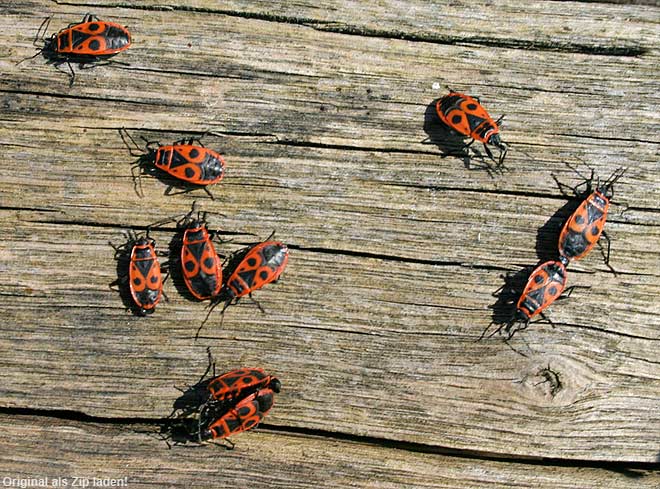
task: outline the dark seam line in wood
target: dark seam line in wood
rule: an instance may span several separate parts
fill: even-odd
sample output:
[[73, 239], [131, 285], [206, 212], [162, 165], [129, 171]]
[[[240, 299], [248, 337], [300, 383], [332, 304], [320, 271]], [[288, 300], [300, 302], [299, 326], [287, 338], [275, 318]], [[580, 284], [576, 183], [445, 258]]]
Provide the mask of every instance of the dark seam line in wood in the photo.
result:
[[[421, 34], [412, 34], [401, 31], [392, 30], [372, 29], [342, 24], [331, 21], [324, 21], [311, 18], [278, 15], [267, 13], [251, 12], [183, 6], [139, 6], [122, 2], [104, 5], [104, 8], [122, 8], [152, 11], [181, 11], [223, 15], [234, 17], [305, 26], [321, 31], [354, 36], [402, 40], [414, 42], [422, 42], [447, 45], [474, 45], [498, 48], [599, 55], [636, 57], [647, 53], [649, 49], [639, 46], [606, 46], [552, 41], [514, 40], [494, 39], [476, 36], [468, 37], [458, 37]], [[69, 2], [53, 0], [57, 4], [66, 5], [89, 6], [85, 3]]]
[[[438, 151], [428, 151], [405, 149], [333, 144], [321, 143], [280, 138], [276, 133], [251, 133], [236, 131], [211, 130], [206, 133], [202, 131], [160, 129], [137, 127], [124, 127], [128, 130], [166, 134], [177, 134], [202, 135], [207, 134], [212, 136], [269, 137], [276, 139], [272, 141], [265, 141], [264, 144], [268, 144], [306, 148], [311, 148], [350, 151], [359, 151], [381, 153], [424, 155], [447, 157], [452, 155], [445, 155]], [[660, 142], [634, 139], [616, 138], [607, 138], [594, 136], [574, 134], [553, 134], [555, 135], [579, 138], [628, 142], [635, 142], [651, 144], [660, 144]], [[118, 130], [118, 127], [88, 126], [71, 126], [93, 130]], [[521, 143], [516, 142], [514, 146], [551, 147], [557, 147], [551, 144]], [[93, 100], [103, 100], [90, 97]], [[28, 94], [28, 92], [14, 92]], [[128, 100], [118, 100], [126, 102]], [[161, 105], [155, 103], [153, 105]]]
[[609, 141], [632, 142], [642, 143], [649, 144], [660, 145], [660, 141], [645, 140], [641, 139], [628, 138], [606, 137], [580, 134], [560, 133], [545, 133], [548, 135], [552, 135], [568, 137], [585, 139], [589, 139], [603, 141]]
[[530, 457], [508, 457], [481, 451], [456, 449], [434, 445], [430, 445], [414, 442], [400, 441], [377, 437], [355, 435], [324, 430], [284, 426], [260, 425], [259, 429], [271, 432], [277, 432], [327, 438], [350, 442], [372, 445], [380, 447], [401, 450], [410, 452], [434, 454], [459, 458], [463, 458], [532, 465], [551, 465], [561, 467], [597, 468], [621, 472], [636, 470], [657, 470], [660, 465], [652, 462], [627, 462], [595, 461], [576, 459], [569, 460], [556, 458]]
[[[477, 451], [456, 449], [413, 442], [400, 441], [377, 437], [355, 435], [325, 430], [285, 426], [281, 427], [261, 424], [258, 429], [272, 433], [280, 433], [291, 436], [298, 435], [362, 444], [417, 453], [422, 453], [447, 456], [464, 459], [473, 459], [530, 465], [549, 465], [561, 467], [594, 468], [608, 470], [626, 474], [632, 477], [641, 477], [645, 475], [635, 472], [637, 470], [643, 471], [658, 470], [658, 464], [650, 462], [627, 462], [595, 461], [575, 459], [569, 460], [554, 458], [509, 457]], [[93, 416], [82, 412], [71, 410], [57, 410], [11, 407], [0, 407], [0, 415], [13, 416], [28, 416], [103, 425], [116, 426], [148, 425], [158, 427], [166, 427], [174, 421], [167, 418], [129, 417], [111, 417]]]
[[580, 329], [593, 331], [610, 335], [632, 339], [647, 341], [660, 341], [660, 338], [647, 337], [614, 331], [602, 328], [581, 324], [566, 323], [554, 322], [554, 326], [562, 326], [570, 328]]
[[[287, 243], [288, 249], [305, 251], [316, 253], [335, 255], [351, 256], [365, 258], [370, 258], [387, 261], [392, 261], [404, 263], [423, 264], [437, 266], [468, 266], [469, 268], [499, 271], [511, 271], [504, 267], [485, 265], [470, 265], [457, 261], [449, 261], [407, 258], [398, 256], [365, 252], [318, 247], [306, 247]], [[111, 229], [129, 229], [137, 231], [141, 230], [146, 231], [147, 227], [135, 225], [126, 226], [106, 223], [101, 223], [71, 220], [73, 221], [59, 220], [29, 220], [29, 222], [40, 224], [49, 224]], [[159, 227], [157, 231], [167, 231], [176, 232], [177, 230], [171, 227]], [[220, 230], [219, 235], [231, 234], [232, 235], [239, 235], [245, 233], [227, 233]], [[248, 245], [252, 243], [233, 242], [236, 244], [243, 245]]]
[[[384, 328], [372, 331], [363, 331], [349, 330], [327, 327], [316, 327], [308, 325], [294, 325], [290, 327], [299, 330], [309, 330], [329, 332], [351, 335], [357, 335], [386, 337], [388, 332], [400, 335], [453, 338], [457, 340], [468, 340], [472, 341], [475, 337], [471, 335], [458, 334], [439, 331], [420, 331]], [[636, 340], [657, 342], [660, 338], [649, 337], [620, 332], [581, 324], [559, 322], [553, 321], [554, 329], [561, 327], [598, 332], [611, 336]], [[89, 311], [93, 310], [100, 311], [114, 311], [118, 309], [114, 306], [95, 306], [71, 304], [58, 304], [59, 308], [64, 309]], [[408, 305], [414, 305], [422, 307], [432, 307], [450, 310], [462, 310], [459, 308], [454, 308], [446, 306], [426, 304], [419, 304], [390, 301], [379, 301], [377, 302]], [[46, 300], [42, 302], [32, 300], [31, 306], [46, 305], [52, 305], [52, 298], [44, 296]], [[24, 294], [0, 292], [0, 297], [8, 297], [27, 298]], [[201, 334], [199, 339], [215, 339], [218, 337]], [[188, 335], [178, 339], [189, 339]], [[85, 330], [90, 328], [81, 328]]]
[[506, 90], [517, 90], [522, 92], [545, 93], [569, 95], [573, 94], [586, 97], [590, 96], [602, 98], [604, 96], [608, 94], [604, 91], [598, 92], [589, 92], [577, 90], [574, 91], [569, 89], [550, 89], [539, 87], [492, 83], [475, 83], [474, 87], [485, 87], [490, 91], [498, 88]]
[[[139, 67], [134, 65], [124, 66], [119, 65], [115, 68], [131, 71], [146, 72], [150, 73], [179, 75], [203, 77], [218, 79], [240, 80], [249, 81], [257, 80], [260, 78], [256, 74], [284, 75], [290, 78], [302, 78], [318, 80], [319, 79], [327, 79], [330, 77], [323, 75], [315, 75], [263, 69], [256, 69], [244, 70], [255, 74], [255, 76], [244, 76], [225, 74], [217, 74], [206, 72], [198, 72], [178, 70], [153, 68]], [[561, 93], [570, 93], [568, 92], [558, 92]]]
[[[367, 146], [341, 145], [284, 139], [274, 135], [277, 141], [268, 141], [264, 144], [269, 144], [308, 148], [333, 149], [347, 151], [359, 151], [383, 153], [421, 155], [439, 156], [445, 158], [450, 156], [437, 151], [427, 151], [396, 148], [371, 147]], [[635, 139], [617, 138], [610, 138], [586, 135], [572, 134], [554, 134], [554, 135], [588, 139], [618, 141], [628, 143], [632, 142], [650, 144], [660, 144], [659, 142]], [[516, 142], [514, 146], [524, 146], [557, 147], [549, 144], [520, 143]], [[456, 159], [461, 159], [457, 155]]]
[[62, 213], [62, 211], [54, 209], [43, 208], [33, 207], [24, 207], [6, 206], [0, 205], [0, 211], [18, 211], [35, 212], [58, 213]]
[[24, 144], [16, 143], [12, 143], [0, 142], [0, 146], [3, 147], [15, 147], [19, 148], [36, 149], [42, 149], [42, 147], [40, 146], [35, 146]]
[[[165, 104], [161, 102], [147, 102], [124, 99], [105, 98], [89, 96], [66, 94], [51, 93], [31, 91], [18, 90], [0, 89], [0, 93], [48, 97], [63, 99], [86, 100], [98, 102], [120, 103], [161, 107]], [[176, 105], [168, 104], [169, 107], [180, 107]]]
[[[279, 326], [282, 327], [290, 328], [301, 331], [316, 331], [329, 332], [353, 336], [356, 335], [386, 337], [384, 333], [390, 330], [366, 331], [352, 330], [328, 327], [313, 326], [305, 324], [299, 324], [293, 325], [280, 323]], [[197, 339], [217, 340], [218, 336], [209, 336], [201, 333]], [[189, 337], [182, 337], [183, 340], [190, 338]], [[231, 337], [232, 341], [234, 341], [235, 337]], [[251, 341], [250, 338], [244, 341]]]
[[653, 365], [660, 365], [660, 361], [653, 361], [647, 358], [643, 358], [634, 356], [628, 356], [627, 358], [631, 360], [635, 360]]
[[[456, 187], [433, 185], [409, 183], [394, 183], [382, 182], [383, 186], [397, 187], [436, 191], [441, 192], [445, 191], [456, 192], [480, 194], [491, 194], [501, 196], [519, 196], [533, 198], [537, 198], [561, 200], [572, 200], [560, 195], [537, 192], [508, 190], [500, 189], [492, 189], [480, 188], [480, 189], [465, 187]], [[572, 199], [577, 201], [581, 199]]]
[[[309, 247], [292, 244], [287, 244], [290, 249], [324, 254], [376, 259], [386, 261], [447, 267], [461, 267], [479, 270], [510, 272], [511, 268], [496, 265], [478, 264], [471, 264], [459, 261], [421, 259], [350, 250], [319, 247]], [[147, 226], [131, 225], [121, 225], [71, 220], [73, 221], [59, 220], [26, 220], [26, 222], [41, 224], [50, 224], [72, 226], [70, 225], [85, 227], [122, 230], [129, 229], [137, 231], [146, 231]], [[617, 272], [621, 276], [656, 276], [652, 274], [646, 274], [631, 272]], [[245, 233], [218, 231], [218, 235], [245, 235]], [[176, 228], [166, 227], [159, 227], [157, 231], [165, 231], [176, 232]], [[236, 244], [243, 245], [249, 245], [254, 243], [233, 242]]]
[[[416, 188], [421, 190], [442, 191], [482, 194], [491, 194], [499, 196], [519, 196], [533, 198], [539, 198], [564, 201], [567, 202], [571, 201], [582, 202], [583, 199], [572, 197], [568, 198], [559, 194], [549, 194], [537, 192], [525, 191], [517, 191], [501, 189], [478, 189], [466, 187], [454, 187], [407, 183], [396, 183], [380, 182], [384, 186], [400, 187], [409, 188]], [[635, 223], [610, 217], [607, 222], [611, 223], [626, 224], [653, 227], [657, 227], [659, 224], [647, 223]], [[626, 212], [629, 211], [659, 213], [660, 209], [628, 206]]]
[[[655, 213], [660, 213], [660, 208], [645, 208], [633, 206], [628, 206], [627, 210], [630, 211], [646, 212]], [[639, 224], [641, 225], [656, 226], [658, 225], [652, 224]]]
[[[374, 299], [374, 302], [378, 302], [388, 304], [402, 305], [406, 306], [423, 307], [434, 308], [454, 311], [475, 312], [475, 308], [467, 307], [460, 307], [452, 306], [441, 304], [435, 304], [415, 302], [401, 301]], [[429, 332], [432, 334], [435, 332]]]
[[178, 70], [164, 69], [148, 68], [132, 66], [117, 66], [117, 68], [129, 71], [163, 74], [183, 76], [191, 76], [207, 78], [238, 80], [253, 80], [257, 78], [256, 76], [252, 77], [244, 76], [235, 76], [224, 74], [220, 75], [206, 72], [198, 72]]
[[620, 0], [547, 0], [549, 1], [560, 2], [583, 3], [597, 3], [613, 5], [629, 4], [638, 5], [645, 5], [657, 7], [657, 0], [634, 0], [623, 2]]
[[546, 41], [495, 39], [475, 36], [469, 37], [436, 36], [421, 34], [409, 34], [402, 32], [361, 28], [349, 26], [340, 27], [312, 26], [318, 30], [348, 35], [352, 35], [390, 39], [397, 39], [415, 42], [425, 42], [435, 44], [463, 46], [470, 47], [474, 46], [494, 48], [550, 52], [627, 57], [637, 57], [647, 53], [649, 49], [639, 46], [610, 46], [592, 45]]
[[372, 147], [366, 146], [345, 145], [321, 143], [283, 139], [278, 137], [276, 141], [268, 141], [263, 144], [267, 144], [287, 146], [307, 148], [328, 149], [346, 151], [358, 151], [384, 153], [421, 155], [444, 156], [439, 151], [426, 151], [395, 148]]
[[[257, 138], [262, 137], [278, 138], [277, 134], [268, 133], [232, 131], [218, 130], [216, 129], [208, 131], [177, 129], [178, 130], [138, 127], [121, 126], [121, 128], [131, 131], [161, 134], [170, 134], [196, 136], [200, 137], [205, 136], [211, 136], [222, 137], [226, 136], [247, 137]], [[70, 126], [76, 128], [92, 130], [99, 130], [118, 131], [120, 127], [98, 126]]]
[[420, 264], [424, 265], [456, 267], [467, 267], [473, 269], [482, 270], [499, 271], [503, 272], [510, 271], [508, 268], [494, 265], [478, 264], [469, 264], [458, 261], [452, 261], [424, 259], [403, 257], [391, 255], [350, 250], [344, 250], [320, 247], [309, 247], [294, 245], [287, 245], [291, 249], [324, 254], [350, 256], [362, 258], [366, 258], [403, 263]]

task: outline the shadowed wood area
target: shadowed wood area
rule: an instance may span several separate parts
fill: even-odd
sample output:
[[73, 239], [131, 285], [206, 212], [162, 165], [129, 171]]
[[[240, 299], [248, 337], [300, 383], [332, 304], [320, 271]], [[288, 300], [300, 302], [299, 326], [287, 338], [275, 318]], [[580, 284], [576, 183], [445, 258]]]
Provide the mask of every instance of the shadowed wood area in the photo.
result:
[[[53, 1], [4, 1], [1, 11], [0, 145], [5, 156], [0, 187], [0, 309], [3, 313], [0, 400], [0, 478], [127, 478], [127, 487], [521, 487], [648, 488], [660, 486], [660, 128], [658, 84], [660, 8], [640, 2], [437, 2], [313, 2]], [[112, 246], [126, 242], [126, 230], [144, 232], [150, 224], [189, 212], [194, 202], [209, 215], [209, 228], [219, 231], [218, 252], [225, 256], [274, 232], [292, 251], [282, 280], [253, 294], [267, 313], [246, 299], [222, 315], [217, 307], [195, 341], [208, 306], [185, 297], [175, 276], [164, 283], [168, 298], [147, 318], [131, 315], [115, 286], [119, 269]], [[262, 428], [234, 437], [235, 451], [209, 446], [169, 446], [157, 436], [183, 387], [196, 383], [206, 367], [209, 346], [220, 372], [256, 365], [278, 376], [284, 386]], [[559, 230], [580, 201], [566, 190], [583, 181], [573, 169], [605, 179], [620, 167], [628, 170], [617, 184], [606, 228], [611, 241], [611, 270], [604, 262], [605, 244], [568, 268], [568, 285], [579, 287], [546, 311], [551, 323], [537, 322], [505, 343], [495, 324], [514, 312], [511, 303], [494, 295], [502, 286], [523, 288], [529, 268], [555, 257]], [[119, 132], [123, 127], [138, 143], [198, 137], [227, 160], [227, 177], [212, 189], [214, 201], [200, 189], [166, 196], [167, 179], [143, 175], [139, 197], [130, 170], [135, 161]], [[129, 27], [134, 44], [111, 65], [76, 70], [75, 83], [40, 56], [16, 64], [34, 54], [33, 38], [44, 17], [52, 16], [48, 36], [89, 13]], [[505, 114], [501, 137], [510, 147], [504, 173], [495, 172], [480, 143], [457, 155], [461, 142], [441, 125], [433, 105], [448, 87], [477, 96], [494, 117]], [[159, 250], [166, 254], [176, 231], [173, 222], [151, 229]]]

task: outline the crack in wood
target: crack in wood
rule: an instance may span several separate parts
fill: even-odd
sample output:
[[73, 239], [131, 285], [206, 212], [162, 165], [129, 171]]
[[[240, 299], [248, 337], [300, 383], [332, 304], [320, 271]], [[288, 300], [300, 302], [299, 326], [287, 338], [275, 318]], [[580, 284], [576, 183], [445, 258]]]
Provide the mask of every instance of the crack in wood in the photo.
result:
[[618, 141], [628, 143], [632, 142], [639, 143], [658, 145], [660, 145], [660, 141], [646, 140], [642, 139], [628, 138], [624, 138], [610, 137], [591, 135], [585, 135], [566, 133], [548, 133], [549, 135], [553, 135], [566, 137], [581, 138], [596, 140], [601, 141]]
[[[476, 45], [481, 47], [582, 54], [624, 57], [638, 57], [646, 54], [649, 50], [643, 46], [633, 45], [606, 46], [567, 42], [508, 39], [499, 39], [477, 36], [450, 36], [426, 34], [413, 34], [402, 31], [367, 28], [331, 21], [327, 21], [311, 18], [260, 12], [251, 12], [180, 5], [174, 6], [143, 6], [125, 2], [110, 3], [103, 7], [153, 11], [181, 11], [229, 16], [233, 17], [304, 26], [320, 31], [353, 36], [368, 37], [447, 45]], [[53, 0], [57, 5], [89, 6], [85, 3]]]
[[[24, 95], [40, 97], [48, 97], [62, 99], [85, 100], [89, 101], [115, 103], [119, 103], [141, 105], [160, 107], [166, 104], [160, 101], [156, 102], [141, 101], [126, 99], [121, 99], [101, 97], [88, 96], [73, 94], [49, 93], [45, 92], [18, 90], [4, 89], [0, 89], [0, 93], [4, 93], [16, 95]], [[168, 106], [175, 107], [179, 107], [178, 105], [168, 104]]]
[[[460, 449], [400, 440], [338, 432], [320, 429], [260, 424], [258, 430], [277, 434], [318, 438], [349, 443], [354, 443], [410, 452], [440, 455], [464, 459], [484, 460], [498, 462], [515, 463], [533, 466], [541, 465], [548, 466], [582, 468], [597, 468], [621, 473], [629, 477], [640, 478], [646, 476], [642, 471], [656, 471], [659, 464], [651, 462], [570, 459], [535, 457], [513, 457], [502, 454], [483, 451]], [[19, 407], [0, 407], [0, 415], [13, 416], [26, 416], [117, 427], [143, 425], [162, 428], [173, 424], [173, 418], [133, 417], [111, 417], [90, 415], [80, 411], [59, 409], [43, 409]]]

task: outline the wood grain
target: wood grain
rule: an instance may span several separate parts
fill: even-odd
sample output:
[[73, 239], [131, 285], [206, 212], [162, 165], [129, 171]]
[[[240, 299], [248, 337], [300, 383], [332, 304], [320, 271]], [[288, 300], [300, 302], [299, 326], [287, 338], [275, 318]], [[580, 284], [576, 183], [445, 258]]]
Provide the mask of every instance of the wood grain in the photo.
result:
[[[337, 487], [397, 487], [415, 477], [413, 487], [455, 487], [458, 479], [473, 487], [579, 483], [588, 487], [639, 487], [638, 480], [611, 474], [606, 467], [650, 469], [658, 460], [660, 381], [660, 216], [657, 7], [567, 2], [477, 2], [427, 6], [422, 2], [295, 4], [277, 6], [263, 2], [9, 2], [0, 20], [0, 40], [7, 49], [0, 57], [0, 144], [6, 157], [0, 189], [0, 308], [5, 318], [0, 345], [3, 380], [0, 395], [5, 437], [18, 455], [6, 462], [11, 475], [34, 463], [34, 436], [46, 436], [46, 454], [66, 450], [70, 469], [113, 475], [124, 461], [150, 457], [151, 441], [112, 419], [158, 420], [168, 415], [182, 385], [194, 383], [206, 367], [206, 347], [211, 346], [221, 371], [254, 364], [277, 374], [285, 385], [267, 422], [271, 431], [239, 437], [250, 449], [227, 455], [233, 467], [216, 482], [254, 482], [267, 473], [274, 487], [304, 487], [337, 476]], [[188, 211], [194, 201], [212, 213], [209, 225], [234, 242], [220, 245], [223, 254], [276, 232], [292, 248], [290, 264], [280, 283], [254, 294], [268, 312], [262, 316], [249, 301], [212, 317], [196, 343], [193, 336], [206, 314], [205, 304], [188, 301], [171, 281], [165, 285], [168, 298], [149, 319], [132, 317], [110, 285], [118, 276], [111, 243], [120, 244], [126, 229], [144, 230], [151, 223]], [[548, 310], [554, 325], [535, 324], [507, 344], [497, 335], [477, 341], [493, 321], [512, 311], [492, 294], [505, 283], [524, 283], [523, 269], [555, 256], [557, 233], [578, 200], [562, 194], [557, 182], [572, 186], [581, 181], [568, 165], [591, 166], [602, 179], [621, 166], [629, 169], [617, 188], [606, 229], [612, 240], [611, 274], [599, 249], [569, 268], [569, 285], [584, 286]], [[165, 182], [144, 176], [144, 199], [136, 195], [130, 169], [133, 160], [118, 132], [125, 127], [134, 137], [165, 142], [209, 131], [203, 142], [225, 155], [229, 171], [211, 201], [202, 191], [165, 197]], [[53, 14], [51, 31], [79, 19], [87, 10], [130, 27], [135, 45], [120, 58], [128, 63], [78, 71], [74, 85], [40, 57], [15, 65], [33, 53], [32, 37], [43, 16]], [[472, 157], [445, 156], [447, 135], [434, 114], [433, 101], [444, 94], [445, 84], [477, 95], [493, 114], [506, 113], [502, 138], [511, 145], [504, 175], [484, 170], [483, 150], [476, 143]], [[178, 451], [168, 469], [133, 479], [136, 486], [152, 482], [168, 487], [207, 482], [210, 450]], [[164, 251], [175, 229], [171, 223], [152, 233]], [[44, 463], [45, 473], [65, 475], [56, 463]], [[264, 456], [266, 471], [246, 469]], [[453, 451], [461, 456], [450, 459], [427, 451]], [[58, 412], [77, 413], [78, 420], [59, 420]], [[291, 453], [315, 454], [304, 464]], [[110, 453], [97, 450], [125, 438]]]
[[[581, 487], [587, 489], [607, 486], [615, 489], [632, 487], [647, 488], [657, 487], [660, 478], [657, 473], [642, 469], [604, 471], [597, 468], [581, 468], [535, 465], [531, 471], [527, 464], [485, 460], [468, 460], [445, 455], [382, 447], [362, 441], [348, 440], [329, 441], [317, 436], [284, 433], [261, 429], [243, 438], [233, 451], [210, 447], [203, 449], [188, 445], [174, 446], [171, 450], [154, 435], [155, 427], [148, 425], [107, 425], [90, 422], [84, 423], [62, 420], [35, 423], [26, 416], [1, 416], [0, 421], [0, 439], [6, 448], [0, 456], [0, 476], [14, 478], [49, 478], [49, 483], [58, 478], [65, 479], [72, 485], [76, 476], [80, 480], [89, 479], [91, 488], [95, 478], [117, 481], [130, 488], [153, 487], [155, 479], [164, 488], [191, 487], [214, 487], [224, 480], [232, 481], [236, 487], [252, 487], [264, 484], [274, 488], [348, 487], [355, 488], [452, 488], [468, 484], [471, 488], [504, 487], [575, 488], [575, 480], [586, 481]], [[58, 453], [58, 462], [54, 465], [40, 453]], [[5, 467], [14, 467], [20, 472], [7, 474]], [[329, 450], [335, 455], [331, 458], [327, 457]], [[286, 453], [286, 462], [282, 458], [282, 453]]]

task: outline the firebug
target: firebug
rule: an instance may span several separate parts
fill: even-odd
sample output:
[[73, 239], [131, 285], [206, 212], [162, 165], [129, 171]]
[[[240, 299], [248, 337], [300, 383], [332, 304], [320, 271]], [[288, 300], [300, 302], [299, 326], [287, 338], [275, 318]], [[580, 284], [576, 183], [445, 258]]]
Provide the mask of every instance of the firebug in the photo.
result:
[[140, 315], [145, 315], [153, 313], [163, 294], [163, 280], [162, 273], [155, 248], [155, 241], [147, 235], [139, 237], [133, 233], [129, 232], [129, 241], [123, 245], [115, 248], [116, 259], [128, 261], [128, 271], [120, 280], [127, 281], [135, 312]]
[[117, 54], [128, 49], [131, 45], [131, 35], [127, 28], [117, 23], [103, 21], [91, 14], [86, 14], [80, 23], [73, 23], [46, 39], [44, 37], [50, 23], [51, 18], [46, 18], [39, 28], [35, 40], [35, 44], [39, 39], [44, 43], [36, 55], [42, 54], [49, 62], [57, 67], [65, 62], [68, 66], [70, 71], [70, 86], [74, 83], [75, 75], [71, 63], [77, 63], [82, 67], [105, 61]]
[[265, 241], [238, 251], [231, 260], [227, 268], [228, 277], [216, 301], [225, 303], [223, 311], [232, 303], [236, 304], [241, 297], [249, 296], [263, 312], [261, 305], [252, 298], [252, 293], [270, 283], [276, 282], [284, 270], [288, 262], [289, 252], [287, 245], [279, 241], [271, 241], [270, 237]]
[[[548, 261], [541, 264], [534, 269], [529, 277], [526, 285], [517, 303], [515, 315], [513, 319], [507, 324], [505, 329], [509, 334], [509, 339], [516, 332], [527, 328], [531, 319], [538, 315], [542, 315], [542, 312], [560, 297], [565, 288], [567, 279], [567, 273], [564, 264], [560, 261]], [[512, 329], [514, 325], [523, 325]]]
[[182, 244], [180, 254], [181, 269], [184, 281], [190, 293], [198, 300], [206, 300], [216, 297], [221, 291], [223, 274], [222, 264], [213, 244], [213, 235], [208, 229], [206, 221], [206, 213], [198, 212], [196, 217], [192, 217], [196, 211], [193, 204], [193, 210], [177, 223], [177, 227], [183, 230]]
[[566, 265], [572, 260], [579, 260], [589, 253], [602, 236], [608, 241], [605, 262], [609, 267], [610, 241], [604, 229], [611, 200], [613, 196], [613, 184], [625, 174], [625, 169], [619, 168], [601, 185], [597, 185], [596, 189], [588, 195], [568, 219], [564, 225], [560, 234], [558, 247], [561, 261]]
[[442, 122], [460, 134], [473, 139], [463, 147], [467, 149], [475, 140], [483, 143], [485, 151], [491, 159], [495, 161], [492, 153], [488, 145], [496, 146], [500, 151], [498, 162], [498, 167], [502, 167], [508, 148], [501, 140], [499, 132], [499, 126], [503, 118], [494, 121], [476, 98], [451, 90], [449, 93], [436, 102], [436, 112]]
[[[199, 138], [191, 138], [179, 140], [169, 145], [162, 145], [158, 142], [146, 141], [145, 149], [141, 149], [125, 129], [119, 133], [133, 156], [140, 156], [132, 170], [133, 178], [142, 184], [139, 179], [141, 173], [152, 173], [154, 169], [163, 172], [182, 184], [202, 188], [214, 200], [213, 195], [207, 187], [217, 183], [224, 177], [226, 164], [222, 156], [215, 151], [205, 147]], [[125, 134], [138, 150], [137, 153], [126, 141]], [[165, 191], [169, 195], [174, 184]], [[141, 194], [136, 185], [136, 193]], [[138, 169], [137, 176], [134, 170]]]
[[255, 428], [264, 418], [271, 409], [274, 403], [275, 391], [265, 388], [257, 391], [241, 400], [232, 408], [218, 417], [216, 417], [213, 409], [200, 413], [199, 442], [217, 439], [226, 439], [232, 435]]
[[240, 368], [209, 379], [207, 387], [212, 400], [220, 402], [228, 402], [245, 397], [262, 388], [269, 388], [278, 394], [281, 387], [280, 381], [260, 368]]

